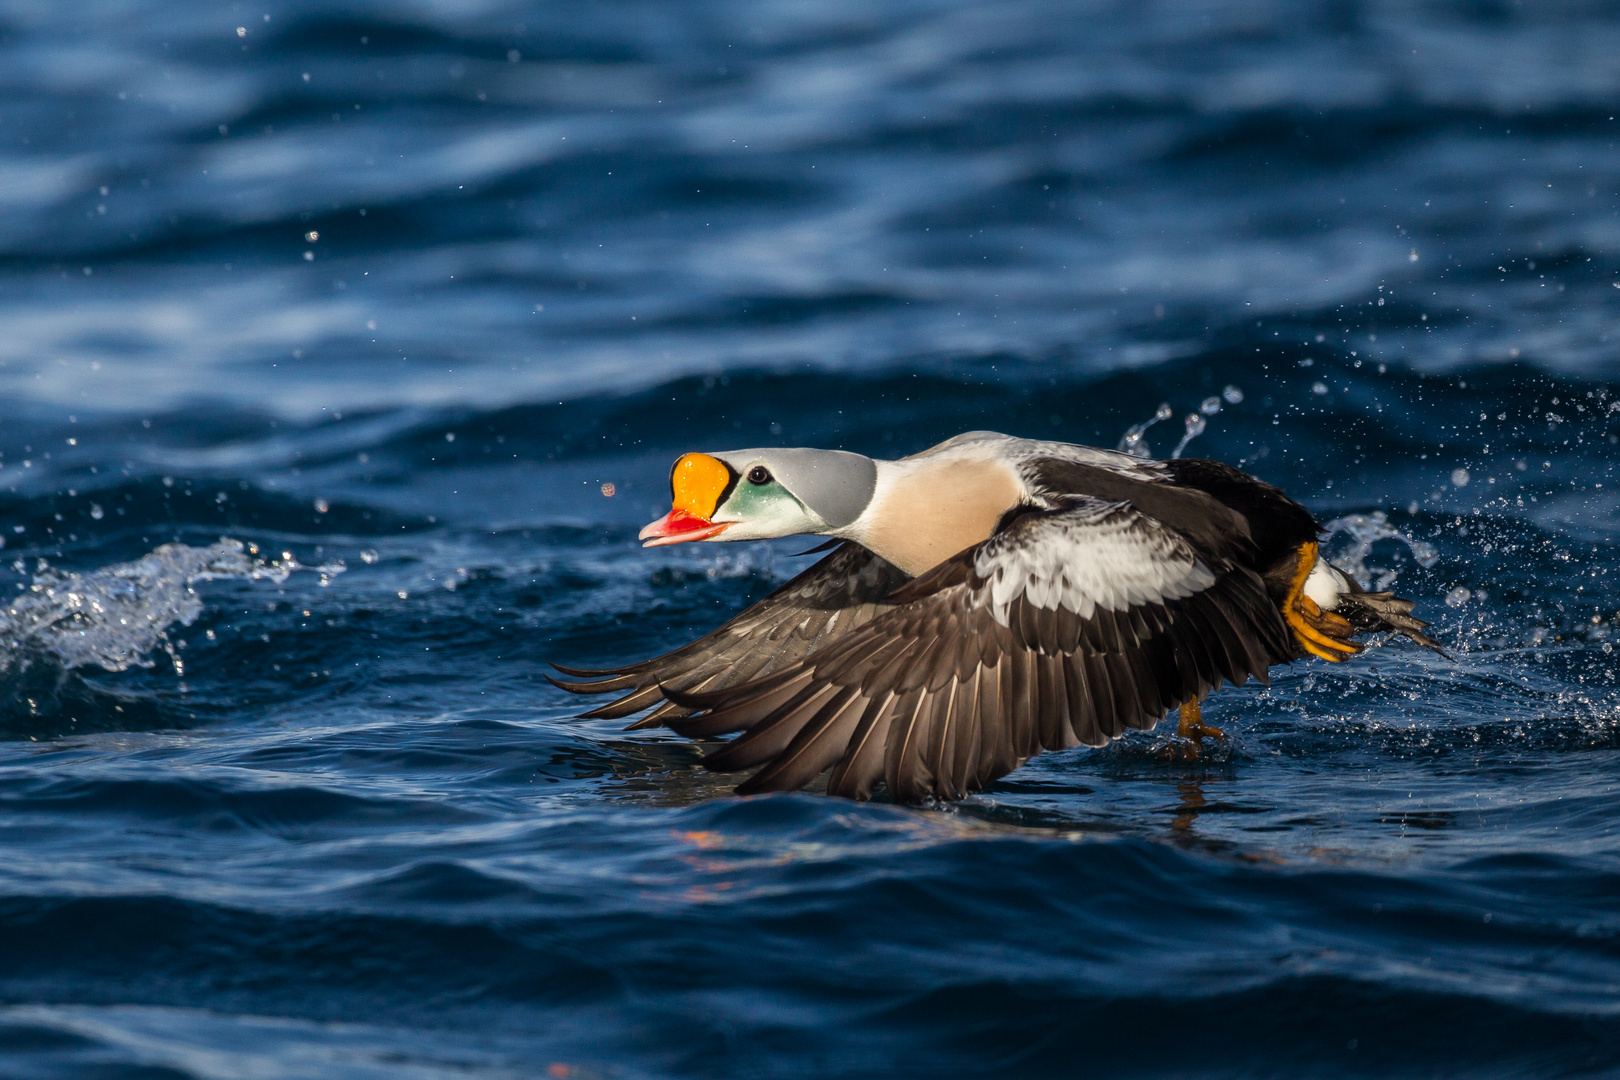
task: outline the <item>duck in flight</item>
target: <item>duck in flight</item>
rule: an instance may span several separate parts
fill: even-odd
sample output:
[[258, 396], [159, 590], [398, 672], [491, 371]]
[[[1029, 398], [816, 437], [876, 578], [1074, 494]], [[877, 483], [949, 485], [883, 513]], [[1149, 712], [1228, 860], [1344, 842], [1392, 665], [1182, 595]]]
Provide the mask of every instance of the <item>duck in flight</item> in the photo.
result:
[[1149, 730], [1173, 709], [1190, 750], [1220, 731], [1202, 723], [1199, 703], [1223, 682], [1266, 681], [1271, 666], [1313, 656], [1337, 664], [1362, 651], [1356, 634], [1392, 631], [1438, 651], [1407, 599], [1365, 589], [1318, 554], [1318, 522], [1280, 490], [1223, 463], [1199, 459], [1154, 460], [1078, 445], [973, 431], [896, 462], [818, 449], [757, 449], [683, 455], [672, 469], [673, 509], [639, 534], [649, 546], [809, 535], [828, 536], [831, 554], [715, 631], [664, 656], [613, 670], [562, 668], [557, 685], [573, 693], [621, 695], [585, 717], [617, 718], [652, 709], [631, 728], [664, 726], [695, 739], [735, 735], [703, 758], [713, 771], [753, 771], [738, 793], [801, 789], [826, 773], [829, 794], [867, 800], [881, 783], [895, 802], [961, 798], [1046, 751], [1105, 744], [1129, 729]]

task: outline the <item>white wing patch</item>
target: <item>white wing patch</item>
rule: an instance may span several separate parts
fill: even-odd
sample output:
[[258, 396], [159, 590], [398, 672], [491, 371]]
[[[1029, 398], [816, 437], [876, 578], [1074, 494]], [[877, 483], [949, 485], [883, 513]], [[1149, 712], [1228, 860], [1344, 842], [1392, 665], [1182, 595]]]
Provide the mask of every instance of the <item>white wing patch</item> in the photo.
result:
[[1088, 499], [1072, 509], [1048, 516], [1027, 518], [986, 542], [974, 557], [975, 574], [987, 581], [992, 616], [1005, 627], [1011, 602], [1021, 593], [1031, 605], [1042, 608], [1063, 608], [1088, 620], [1099, 607], [1113, 611], [1190, 596], [1215, 584], [1216, 578], [1185, 541], [1155, 520], [1137, 512], [1129, 503]]

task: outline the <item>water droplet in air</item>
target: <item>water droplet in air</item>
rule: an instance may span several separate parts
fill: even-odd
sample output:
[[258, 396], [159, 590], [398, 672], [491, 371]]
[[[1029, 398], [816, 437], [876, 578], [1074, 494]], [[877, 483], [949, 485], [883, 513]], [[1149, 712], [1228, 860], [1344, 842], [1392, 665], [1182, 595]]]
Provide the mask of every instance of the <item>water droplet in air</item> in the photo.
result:
[[1206, 430], [1207, 422], [1202, 414], [1194, 413], [1187, 416], [1185, 422], [1185, 434], [1171, 454], [1171, 459], [1179, 459], [1188, 444], [1195, 438]]
[[316, 243], [319, 239], [319, 233], [315, 230], [311, 230], [305, 233], [305, 241], [309, 243]]
[[361, 560], [368, 565], [375, 564], [379, 559], [379, 555], [375, 550], [367, 549], [360, 553]]
[[1219, 412], [1222, 406], [1220, 398], [1212, 396], [1207, 398], [1200, 404], [1199, 411], [1206, 416], [1214, 415]]
[[606, 482], [601, 485], [600, 489], [603, 496], [611, 498], [616, 494], [616, 487], [614, 483], [610, 482]]
[[1156, 410], [1154, 416], [1148, 420], [1128, 428], [1115, 449], [1120, 452], [1139, 457], [1151, 457], [1151, 450], [1144, 437], [1146, 430], [1156, 423], [1170, 418], [1173, 414], [1173, 410], [1169, 403], [1162, 403]]
[[1470, 474], [1465, 468], [1456, 468], [1450, 475], [1451, 483], [1456, 487], [1461, 488], [1467, 486], [1470, 481]]
[[328, 501], [323, 498], [317, 498], [314, 502], [314, 507], [317, 513], [324, 514], [328, 512], [330, 508]]
[[1244, 399], [1244, 395], [1241, 389], [1232, 385], [1228, 385], [1223, 390], [1222, 395], [1227, 403], [1235, 405], [1241, 403]]
[[[1329, 559], [1332, 564], [1350, 575], [1365, 588], [1386, 589], [1392, 586], [1397, 576], [1396, 571], [1367, 565], [1366, 560], [1371, 555], [1374, 545], [1383, 540], [1394, 540], [1406, 545], [1416, 563], [1425, 568], [1432, 566], [1438, 559], [1438, 554], [1432, 546], [1420, 540], [1415, 540], [1389, 524], [1387, 514], [1381, 510], [1367, 514], [1351, 514], [1326, 523], [1320, 543], [1325, 551], [1331, 538], [1342, 532], [1352, 541], [1348, 547]], [[1415, 502], [1408, 506], [1408, 512], [1416, 514], [1419, 508]]]
[[1329, 392], [1327, 386], [1322, 381], [1317, 381], [1312, 384], [1311, 391], [1316, 395], [1325, 395]]
[[1449, 591], [1444, 598], [1444, 602], [1448, 607], [1457, 608], [1467, 603], [1472, 597], [1472, 593], [1468, 588], [1460, 586]]
[[98, 504], [92, 503], [89, 510], [91, 518], [98, 521], [104, 519], [104, 509]]

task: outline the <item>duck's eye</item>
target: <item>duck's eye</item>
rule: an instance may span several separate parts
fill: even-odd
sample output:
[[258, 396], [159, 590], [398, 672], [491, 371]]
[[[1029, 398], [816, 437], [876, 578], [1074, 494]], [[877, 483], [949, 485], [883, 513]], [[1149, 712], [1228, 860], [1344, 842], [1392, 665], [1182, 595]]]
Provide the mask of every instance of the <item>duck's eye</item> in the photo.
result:
[[763, 466], [755, 466], [748, 473], [747, 478], [750, 483], [756, 485], [763, 485], [770, 482], [772, 478], [771, 474], [768, 469]]

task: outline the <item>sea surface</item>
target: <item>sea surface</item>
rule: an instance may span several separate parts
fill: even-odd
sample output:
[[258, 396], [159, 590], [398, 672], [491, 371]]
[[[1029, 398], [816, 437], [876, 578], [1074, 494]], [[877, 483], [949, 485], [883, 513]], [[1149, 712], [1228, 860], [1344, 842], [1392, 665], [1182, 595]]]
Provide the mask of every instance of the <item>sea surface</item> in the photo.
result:
[[[360, 1078], [1620, 1076], [1620, 550], [1620, 8], [1591, 0], [1241, 2], [360, 0], [9, 0], [0, 17], [0, 1075], [17, 1078]], [[706, 631], [806, 566], [806, 540], [640, 550], [635, 531], [668, 508], [668, 465], [687, 450], [802, 444], [897, 457], [975, 427], [1109, 446], [1164, 406], [1139, 445], [1224, 459], [1282, 486], [1330, 523], [1336, 559], [1416, 600], [1449, 656], [1386, 642], [1342, 667], [1304, 661], [1206, 706], [1230, 738], [1198, 765], [1172, 759], [1162, 730], [1040, 759], [959, 805], [852, 804], [811, 793], [738, 799], [681, 738], [574, 718], [582, 704], [545, 683], [546, 662], [605, 667], [662, 652]]]

